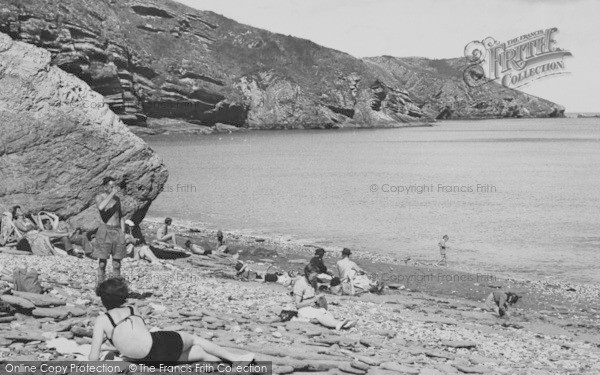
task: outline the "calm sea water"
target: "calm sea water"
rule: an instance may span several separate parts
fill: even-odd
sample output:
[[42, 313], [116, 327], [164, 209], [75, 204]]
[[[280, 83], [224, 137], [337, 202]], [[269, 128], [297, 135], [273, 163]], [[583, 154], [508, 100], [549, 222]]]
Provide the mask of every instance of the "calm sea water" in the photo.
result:
[[153, 204], [148, 216], [155, 217], [173, 216], [178, 219], [207, 223], [210, 227], [314, 240], [326, 245], [336, 245], [425, 261], [433, 261], [439, 258], [437, 243], [444, 234], [450, 235], [449, 265], [476, 271], [539, 278], [551, 277], [582, 282], [600, 282], [600, 119], [528, 119], [442, 122], [439, 126], [416, 128], [315, 131], [271, 131], [205, 136], [174, 135], [151, 138], [147, 141], [163, 158], [171, 174], [165, 190]]

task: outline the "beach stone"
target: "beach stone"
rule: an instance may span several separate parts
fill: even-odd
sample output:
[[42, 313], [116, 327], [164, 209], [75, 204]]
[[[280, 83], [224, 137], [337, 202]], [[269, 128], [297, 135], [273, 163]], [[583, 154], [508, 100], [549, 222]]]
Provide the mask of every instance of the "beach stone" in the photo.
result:
[[354, 368], [359, 369], [364, 371], [368, 371], [369, 370], [371, 366], [363, 362], [357, 361], [359, 360], [353, 360], [350, 365]]
[[32, 293], [18, 291], [14, 291], [11, 293], [15, 296], [23, 298], [28, 300], [38, 307], [43, 307], [58, 306], [65, 305], [66, 301], [49, 295]]
[[294, 372], [294, 367], [290, 366], [282, 365], [273, 365], [273, 366], [272, 370], [274, 374], [280, 374], [284, 375], [286, 374], [290, 374]]
[[345, 363], [338, 366], [338, 369], [345, 373], [355, 374], [360, 375], [366, 374], [366, 370], [356, 368], [350, 365], [350, 364]]
[[357, 360], [366, 364], [370, 366], [378, 366], [380, 365], [382, 361], [374, 357], [371, 357], [359, 355], [354, 355], [354, 356]]
[[424, 353], [426, 356], [435, 358], [454, 359], [455, 357], [456, 356], [451, 353], [447, 352], [438, 350], [425, 350]]
[[380, 365], [381, 369], [383, 369], [401, 373], [412, 374], [419, 374], [419, 370], [405, 365], [402, 365], [396, 362], [385, 362]]
[[[131, 133], [118, 117], [108, 108], [102, 95], [94, 91], [83, 81], [51, 64], [52, 57], [49, 51], [15, 40], [8, 49], [0, 48], [0, 59], [2, 66], [0, 77], [2, 112], [0, 116], [0, 144], [4, 145], [0, 158], [0, 163], [3, 176], [0, 180], [0, 208], [1, 213], [17, 202], [27, 209], [27, 213], [36, 213], [42, 210], [53, 212], [64, 219], [69, 219], [72, 226], [91, 230], [97, 228], [100, 222], [97, 208], [92, 203], [104, 177], [110, 174], [120, 181], [128, 182], [124, 194], [120, 195], [123, 215], [131, 217], [134, 222], [140, 222], [152, 201], [157, 197], [168, 177], [168, 173], [160, 157], [139, 138]], [[0, 34], [1, 39], [11, 38], [5, 34]]]
[[9, 304], [13, 306], [16, 306], [25, 309], [34, 309], [35, 305], [30, 301], [24, 298], [19, 297], [11, 295], [0, 295], [0, 300]]
[[458, 370], [464, 373], [482, 374], [491, 372], [491, 369], [480, 365], [473, 366], [469, 366], [458, 364], [452, 364], [452, 366], [456, 367]]
[[79, 337], [87, 337], [91, 338], [93, 335], [93, 331], [92, 329], [88, 329], [76, 326], [73, 326], [70, 331], [72, 332], [74, 336]]
[[474, 342], [470, 341], [458, 341], [442, 340], [440, 345], [456, 348], [474, 348], [478, 345]]
[[0, 337], [13, 342], [20, 342], [18, 343], [37, 341], [45, 341], [45, 337], [40, 334], [34, 332], [30, 332], [16, 331], [12, 330], [14, 331], [0, 332]]
[[423, 368], [419, 370], [419, 375], [444, 375], [444, 373], [439, 371], [438, 369], [432, 368]]
[[85, 310], [74, 307], [66, 306], [59, 306], [61, 307], [45, 308], [35, 308], [32, 312], [33, 316], [40, 317], [48, 317], [58, 319], [60, 320], [65, 319], [69, 316], [81, 316], [86, 314]]

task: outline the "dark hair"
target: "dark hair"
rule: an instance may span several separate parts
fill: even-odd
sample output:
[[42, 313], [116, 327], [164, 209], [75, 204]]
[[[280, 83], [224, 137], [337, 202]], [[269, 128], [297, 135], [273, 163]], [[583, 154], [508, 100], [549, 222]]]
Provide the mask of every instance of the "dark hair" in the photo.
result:
[[444, 235], [443, 238], [449, 239], [449, 236], [448, 235]]
[[172, 218], [168, 217], [166, 219], [165, 217], [164, 223], [170, 225], [172, 222]]
[[217, 233], [217, 238], [219, 239], [223, 239], [223, 234], [221, 230], [218, 230]]
[[50, 219], [44, 218], [46, 219], [42, 219], [42, 223], [43, 225], [50, 224], [51, 224], [51, 223]]
[[125, 303], [127, 299], [129, 292], [128, 287], [125, 281], [121, 278], [111, 278], [104, 281], [97, 287], [96, 291], [96, 295], [100, 297], [103, 305], [109, 310], [119, 307]]
[[341, 282], [340, 278], [336, 276], [337, 277], [333, 277], [330, 282], [330, 286], [333, 287], [337, 286], [341, 284]]
[[510, 292], [508, 292], [507, 294], [506, 292], [507, 299], [507, 303], [510, 305], [512, 305], [516, 303], [521, 297], [514, 293]]
[[16, 211], [22, 207], [18, 205], [14, 205], [16, 206], [13, 206], [12, 211], [12, 218], [15, 219], [16, 217]]

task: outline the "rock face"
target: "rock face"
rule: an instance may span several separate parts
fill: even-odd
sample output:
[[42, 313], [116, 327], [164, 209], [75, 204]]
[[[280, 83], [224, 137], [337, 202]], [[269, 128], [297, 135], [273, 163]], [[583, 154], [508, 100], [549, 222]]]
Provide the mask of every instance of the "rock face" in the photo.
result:
[[[319, 46], [307, 40], [277, 34], [243, 25], [211, 12], [198, 11], [172, 1], [158, 0], [141, 2], [134, 0], [69, 0], [54, 2], [0, 0], [0, 30], [15, 38], [46, 49], [52, 53], [52, 63], [84, 80], [96, 91], [102, 94], [111, 108], [128, 125], [146, 126], [146, 117], [179, 119], [195, 124], [212, 126], [217, 123], [254, 128], [320, 127], [390, 125], [429, 119], [411, 101], [407, 94], [400, 101], [394, 98], [402, 90], [389, 74], [347, 54]], [[371, 105], [372, 101], [389, 101], [392, 105]], [[371, 88], [383, 81], [388, 89]]]
[[40, 209], [54, 212], [63, 217], [72, 219], [73, 223], [91, 229], [97, 225], [99, 217], [94, 204], [95, 195], [104, 177], [109, 176], [126, 183], [122, 201], [124, 213], [138, 221], [142, 219], [152, 200], [157, 196], [168, 177], [168, 173], [160, 158], [140, 139], [131, 133], [113, 112], [104, 104], [102, 96], [90, 88], [86, 83], [50, 64], [51, 54], [46, 50], [13, 40], [5, 34], [0, 34], [0, 137], [0, 210], [4, 211], [17, 204], [27, 212], [37, 213]]
[[463, 71], [470, 64], [464, 59], [433, 60], [422, 58], [399, 58], [387, 56], [364, 59], [391, 73], [400, 85], [410, 91], [414, 100], [424, 111], [439, 119], [467, 119], [490, 118], [519, 117], [563, 117], [565, 108], [549, 101], [525, 94], [517, 90], [510, 89], [496, 83], [491, 83], [476, 87], [470, 87], [463, 81]]
[[491, 85], [476, 92], [468, 92], [474, 98], [470, 101], [461, 83], [438, 69], [421, 67], [430, 60], [420, 60], [413, 64], [395, 62], [386, 58], [362, 60], [302, 39], [286, 36], [247, 26], [208, 11], [199, 11], [169, 0], [63, 0], [59, 1], [0, 0], [0, 30], [14, 38], [43, 48], [51, 52], [53, 64], [79, 77], [104, 96], [107, 104], [128, 125], [147, 126], [146, 117], [176, 119], [198, 125], [212, 126], [219, 123], [251, 128], [312, 128], [354, 126], [396, 126], [400, 123], [422, 122], [437, 118], [475, 118], [513, 115], [512, 107], [527, 109], [532, 116], [546, 116], [554, 110], [553, 104], [520, 93], [518, 103], [505, 100], [516, 95]]

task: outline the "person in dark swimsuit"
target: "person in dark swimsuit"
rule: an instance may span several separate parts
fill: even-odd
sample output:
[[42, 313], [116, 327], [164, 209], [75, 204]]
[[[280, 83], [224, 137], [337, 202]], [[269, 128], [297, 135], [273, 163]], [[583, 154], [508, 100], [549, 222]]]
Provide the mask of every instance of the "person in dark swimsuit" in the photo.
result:
[[112, 257], [112, 267], [114, 276], [119, 278], [121, 267], [121, 260], [127, 256], [125, 238], [125, 224], [122, 216], [120, 199], [116, 195], [120, 188], [111, 177], [106, 177], [103, 182], [104, 191], [96, 196], [96, 203], [102, 221], [96, 233], [94, 251], [91, 257], [99, 259], [98, 278], [98, 283], [101, 283], [106, 278], [106, 267], [108, 259]]
[[249, 353], [241, 355], [232, 353], [225, 349], [211, 342], [201, 338], [184, 332], [166, 331], [149, 332], [143, 319], [137, 313], [135, 308], [130, 306], [124, 306], [129, 292], [127, 285], [122, 278], [111, 278], [98, 285], [96, 291], [107, 311], [96, 319], [89, 357], [90, 362], [100, 360], [101, 349], [105, 335], [108, 340], [122, 355], [132, 362], [148, 364], [154, 364], [158, 363], [171, 364], [180, 362], [223, 361], [248, 364], [254, 360], [254, 353]]

